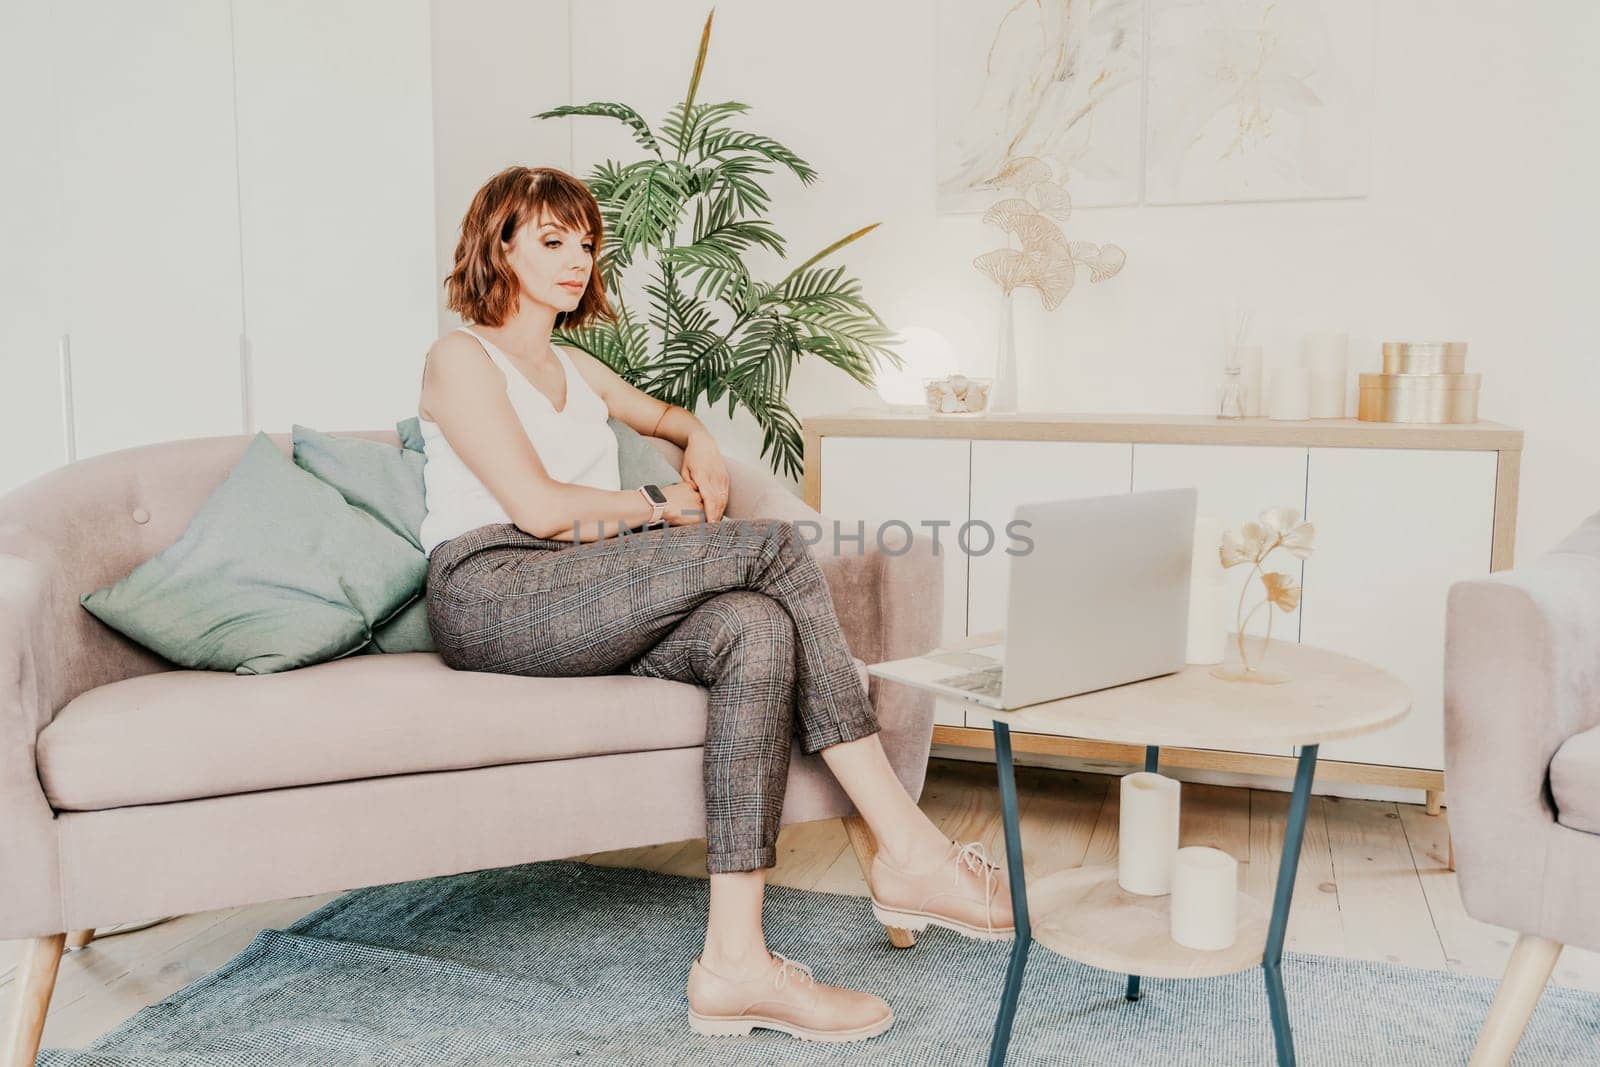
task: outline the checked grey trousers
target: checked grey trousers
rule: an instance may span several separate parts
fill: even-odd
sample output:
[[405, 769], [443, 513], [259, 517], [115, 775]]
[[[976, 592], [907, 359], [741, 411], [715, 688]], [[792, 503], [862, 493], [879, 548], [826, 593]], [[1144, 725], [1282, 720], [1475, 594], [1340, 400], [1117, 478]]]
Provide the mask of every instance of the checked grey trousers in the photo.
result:
[[854, 665], [822, 573], [806, 544], [785, 519], [744, 518], [646, 530], [590, 542], [566, 542], [532, 536], [511, 523], [483, 525], [436, 546], [428, 561], [427, 610], [434, 641], [445, 664], [455, 669], [550, 677], [626, 673], [700, 684], [709, 691], [704, 763], [708, 871], [713, 874], [773, 867], [793, 737], [807, 754], [876, 732], [880, 726]]

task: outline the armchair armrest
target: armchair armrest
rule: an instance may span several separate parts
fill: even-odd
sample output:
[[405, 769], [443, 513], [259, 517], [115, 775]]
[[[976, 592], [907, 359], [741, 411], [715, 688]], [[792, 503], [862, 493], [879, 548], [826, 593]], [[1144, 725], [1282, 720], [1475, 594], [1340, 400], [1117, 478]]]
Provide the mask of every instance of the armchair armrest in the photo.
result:
[[[836, 539], [834, 522], [802, 502], [781, 481], [754, 465], [729, 459], [730, 491], [727, 518], [776, 518], [794, 523], [803, 536], [815, 537], [810, 549], [824, 575], [851, 653], [868, 664], [923, 654], [939, 645], [943, 614], [943, 568], [932, 539], [916, 535], [906, 546], [898, 535], [888, 544], [889, 552], [878, 546], [870, 528], [864, 541], [854, 541], [854, 524], [847, 524]], [[872, 678], [868, 689], [882, 726], [919, 742], [915, 751], [885, 745], [889, 758], [914, 800], [919, 798], [924, 781], [934, 713], [932, 694]]]
[[33, 560], [0, 554], [0, 939], [26, 938], [64, 931], [54, 815], [45, 797], [36, 771], [35, 746], [39, 732], [51, 721], [55, 710], [55, 688], [59, 673], [58, 653], [50, 624], [49, 576], [45, 568]]
[[1470, 914], [1481, 920], [1551, 937], [1570, 907], [1545, 899], [1565, 882], [1555, 869], [1586, 861], [1600, 872], [1600, 842], [1582, 842], [1585, 835], [1556, 824], [1547, 775], [1552, 756], [1567, 738], [1600, 722], [1600, 556], [1565, 545], [1525, 566], [1453, 585], [1447, 596], [1444, 689], [1447, 788], [1462, 894]]

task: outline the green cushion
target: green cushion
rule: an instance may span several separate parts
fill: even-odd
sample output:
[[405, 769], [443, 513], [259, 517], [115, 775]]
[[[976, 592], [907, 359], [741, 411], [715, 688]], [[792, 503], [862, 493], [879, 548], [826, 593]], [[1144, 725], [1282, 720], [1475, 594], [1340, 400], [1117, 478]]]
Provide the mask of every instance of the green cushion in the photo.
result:
[[[292, 426], [293, 453], [296, 464], [339, 490], [349, 504], [370, 514], [410, 542], [421, 553], [420, 525], [426, 512], [422, 472], [427, 460], [420, 449], [398, 448], [383, 442], [353, 437], [338, 437], [296, 424]], [[373, 643], [362, 651], [388, 653], [437, 651], [426, 621], [425, 603], [420, 597], [416, 603], [373, 631]], [[420, 431], [413, 417], [413, 430], [420, 443]], [[404, 424], [397, 424], [397, 431], [405, 438]]]
[[427, 617], [427, 602], [425, 596], [419, 596], [387, 622], [374, 630], [372, 642], [361, 650], [361, 654], [424, 652], [436, 651]]
[[[646, 484], [669, 485], [682, 481], [679, 472], [646, 439], [625, 423], [615, 418], [609, 418], [608, 422], [618, 440], [620, 488], [625, 489], [636, 489]], [[404, 448], [418, 452], [425, 452], [419, 421], [415, 416], [398, 422], [396, 428]]]
[[339, 491], [293, 463], [265, 433], [258, 433], [233, 471], [204, 502], [178, 541], [115, 584], [80, 597], [83, 606], [106, 624], [181, 666], [248, 674], [275, 673], [355, 653], [373, 640], [373, 630], [417, 599], [426, 577], [427, 559], [409, 541], [364, 510], [349, 505]]
[[420, 526], [426, 512], [423, 491], [424, 455], [417, 451], [357, 437], [338, 437], [296, 424], [292, 426], [293, 457], [296, 464], [339, 490], [349, 504], [367, 512], [421, 550]]
[[668, 485], [681, 481], [679, 473], [648, 440], [625, 423], [610, 417], [608, 422], [618, 439], [620, 487], [624, 489], [637, 489], [645, 484]]
[[424, 442], [420, 426], [420, 418], [413, 416], [400, 421], [396, 425], [396, 429], [401, 441], [402, 447], [409, 450], [421, 453], [425, 451]]

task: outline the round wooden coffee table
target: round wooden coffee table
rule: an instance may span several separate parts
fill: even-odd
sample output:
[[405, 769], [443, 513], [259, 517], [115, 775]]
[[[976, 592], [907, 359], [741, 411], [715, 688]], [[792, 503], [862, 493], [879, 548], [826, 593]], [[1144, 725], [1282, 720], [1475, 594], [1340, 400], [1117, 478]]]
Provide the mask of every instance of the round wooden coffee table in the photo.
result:
[[[1286, 1067], [1296, 1062], [1280, 964], [1319, 743], [1381, 730], [1405, 717], [1412, 703], [1408, 688], [1395, 676], [1358, 659], [1305, 645], [1273, 640], [1264, 661], [1291, 678], [1278, 686], [1214, 678], [1209, 666], [1190, 666], [1174, 674], [1006, 712], [983, 709], [992, 716], [1016, 937], [991, 1047], [990, 1064], [1003, 1064], [1029, 946], [1032, 941], [1091, 966], [1127, 974], [1126, 998], [1138, 1000], [1140, 976], [1183, 978], [1217, 976], [1260, 965], [1263, 969], [1279, 1065]], [[1298, 744], [1300, 750], [1272, 909], [1240, 892], [1236, 941], [1224, 951], [1199, 951], [1180, 946], [1169, 937], [1169, 897], [1137, 896], [1119, 888], [1115, 864], [1065, 870], [1026, 885], [1009, 734], [1011, 729], [1146, 746], [1145, 770], [1158, 770], [1160, 745], [1252, 749], [1265, 745]], [[992, 644], [998, 637], [990, 633], [961, 644]], [[1237, 663], [1235, 645], [1229, 641], [1230, 662]], [[1030, 907], [1039, 914], [1035, 925], [1030, 923]]]

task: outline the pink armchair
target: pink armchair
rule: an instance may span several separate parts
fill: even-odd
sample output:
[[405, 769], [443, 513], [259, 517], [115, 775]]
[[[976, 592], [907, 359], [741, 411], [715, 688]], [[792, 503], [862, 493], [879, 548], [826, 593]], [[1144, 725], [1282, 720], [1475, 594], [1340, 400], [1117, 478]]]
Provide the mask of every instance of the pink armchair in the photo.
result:
[[1597, 512], [1554, 549], [1529, 564], [1452, 586], [1448, 596], [1445, 671], [1446, 772], [1457, 869], [1465, 909], [1475, 918], [1517, 931], [1520, 935], [1471, 1061], [1474, 1066], [1508, 1063], [1564, 944], [1600, 950], [1600, 516]]

